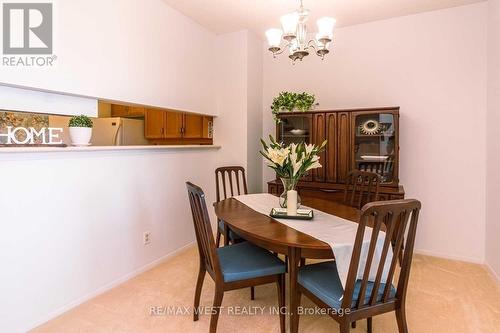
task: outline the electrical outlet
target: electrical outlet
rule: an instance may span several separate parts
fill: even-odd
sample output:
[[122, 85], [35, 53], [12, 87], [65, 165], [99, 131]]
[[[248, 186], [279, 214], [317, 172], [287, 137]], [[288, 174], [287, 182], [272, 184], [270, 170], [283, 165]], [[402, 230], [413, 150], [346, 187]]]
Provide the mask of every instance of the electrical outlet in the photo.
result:
[[143, 237], [143, 241], [144, 245], [147, 245], [151, 243], [151, 232], [147, 231], [149, 232], [144, 232]]

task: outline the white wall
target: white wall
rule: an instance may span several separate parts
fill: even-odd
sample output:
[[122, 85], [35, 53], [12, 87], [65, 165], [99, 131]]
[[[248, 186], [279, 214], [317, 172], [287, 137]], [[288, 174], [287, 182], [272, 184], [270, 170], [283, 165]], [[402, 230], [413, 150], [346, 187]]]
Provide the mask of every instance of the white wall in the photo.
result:
[[[418, 250], [431, 254], [480, 262], [484, 261], [485, 220], [486, 100], [486, 34], [487, 3], [473, 5], [402, 17], [338, 29], [335, 34], [333, 53], [323, 61], [313, 55], [293, 67], [283, 55], [279, 60], [273, 60], [271, 54], [264, 47], [264, 136], [275, 131], [269, 107], [273, 97], [283, 90], [306, 91], [316, 94], [321, 109], [350, 107], [401, 106], [401, 156], [400, 177], [408, 198], [419, 198], [423, 204], [416, 246]], [[264, 182], [273, 178], [273, 174], [266, 168]]]
[[98, 101], [93, 98], [88, 98], [64, 95], [37, 91], [19, 88], [0, 85], [0, 110], [4, 110], [50, 114], [79, 115], [83, 114], [95, 118], [98, 114]]
[[[249, 192], [261, 192], [262, 168], [260, 156], [258, 152], [260, 148], [260, 139], [262, 135], [262, 63], [261, 40], [251, 32], [245, 30], [218, 36], [216, 40], [216, 50], [222, 50], [215, 60], [217, 76], [217, 107], [219, 115], [217, 120], [231, 125], [222, 130], [217, 130], [217, 138], [223, 142], [222, 150], [228, 157], [225, 165], [240, 165], [246, 168]], [[235, 131], [243, 138], [238, 139], [234, 136]]]
[[500, 122], [500, 0], [490, 0], [488, 10], [489, 15], [488, 20], [489, 24], [488, 31], [488, 113], [487, 122], [488, 126], [487, 130], [488, 134], [487, 149], [488, 158], [487, 167], [487, 212], [486, 235], [486, 261], [500, 281], [500, 218], [498, 212], [498, 200], [500, 192], [500, 142], [498, 138], [498, 125]]
[[[225, 36], [219, 38], [168, 7], [160, 0], [122, 0], [119, 5], [110, 0], [57, 1], [59, 36], [55, 50], [58, 56], [58, 66], [53, 69], [0, 69], [0, 82], [46, 90], [125, 101], [221, 115], [215, 122], [215, 143], [224, 146], [221, 150], [99, 152], [16, 154], [0, 153], [0, 206], [2, 226], [0, 258], [4, 264], [0, 280], [0, 313], [8, 314], [0, 319], [0, 332], [24, 332], [136, 273], [195, 240], [184, 182], [190, 180], [205, 188], [209, 208], [215, 197], [214, 170], [216, 166], [231, 164], [246, 165], [246, 117], [239, 113], [239, 102], [246, 111], [247, 95], [224, 90], [241, 86], [242, 92], [247, 90], [246, 49], [237, 48], [239, 40], [235, 38], [234, 52], [241, 53], [242, 61], [228, 56], [222, 73], [214, 64], [214, 47], [224, 45]], [[152, 231], [152, 245], [142, 246], [143, 231]]]
[[248, 84], [247, 107], [247, 169], [250, 193], [262, 192], [262, 170], [261, 155], [258, 153], [261, 148], [260, 139], [262, 136], [262, 127], [263, 123], [262, 112], [262, 103], [263, 89], [262, 85], [263, 75], [263, 69], [262, 40], [251, 32], [248, 32], [247, 49], [247, 80]]
[[[216, 97], [217, 95], [217, 109], [219, 114], [218, 121], [231, 124], [222, 130], [217, 130], [217, 137], [223, 144], [222, 150], [229, 157], [226, 161], [226, 165], [240, 165], [246, 168], [247, 162], [247, 153], [246, 149], [247, 135], [247, 129], [246, 125], [247, 117], [247, 86], [246, 57], [246, 32], [242, 31], [218, 36], [215, 43], [215, 49], [220, 51], [217, 56], [213, 59], [216, 70], [217, 80]], [[239, 134], [237, 140], [233, 135], [235, 132]]]
[[[0, 234], [2, 269], [0, 276], [1, 294], [0, 311], [5, 314], [0, 321], [0, 332], [24, 332], [127, 278], [195, 240], [184, 181], [189, 180], [205, 188], [209, 207], [215, 199], [213, 172], [221, 156], [214, 150], [175, 151], [167, 152], [103, 152], [8, 154], [0, 153], [0, 175], [2, 186], [0, 193], [2, 230]], [[152, 232], [152, 243], [144, 247], [142, 238], [145, 231]]]
[[54, 0], [54, 53], [58, 56], [54, 68], [21, 68], [0, 66], [0, 83], [4, 83], [52, 91], [148, 105], [165, 107], [210, 114], [215, 114], [213, 60], [215, 35], [169, 7], [160, 0], [120, 0], [119, 5], [114, 0]]

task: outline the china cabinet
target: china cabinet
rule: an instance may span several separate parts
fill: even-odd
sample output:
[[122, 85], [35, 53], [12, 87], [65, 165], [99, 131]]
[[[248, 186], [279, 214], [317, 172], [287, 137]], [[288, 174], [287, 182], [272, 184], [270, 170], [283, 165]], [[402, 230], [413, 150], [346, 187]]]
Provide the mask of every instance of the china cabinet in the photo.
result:
[[[308, 198], [318, 198], [326, 200], [338, 200], [342, 198], [346, 175], [353, 169], [375, 172], [381, 176], [382, 180], [380, 188], [380, 200], [404, 199], [404, 188], [399, 183], [399, 107], [389, 107], [385, 108], [376, 108], [299, 112], [286, 112], [278, 114], [279, 121], [276, 127], [277, 140], [286, 144], [303, 142], [308, 143], [321, 144], [324, 140], [328, 141], [326, 149], [319, 158], [323, 167], [315, 170], [301, 179], [298, 186], [304, 204], [308, 205]], [[268, 183], [268, 192], [278, 196], [282, 191], [282, 183], [277, 179]]]

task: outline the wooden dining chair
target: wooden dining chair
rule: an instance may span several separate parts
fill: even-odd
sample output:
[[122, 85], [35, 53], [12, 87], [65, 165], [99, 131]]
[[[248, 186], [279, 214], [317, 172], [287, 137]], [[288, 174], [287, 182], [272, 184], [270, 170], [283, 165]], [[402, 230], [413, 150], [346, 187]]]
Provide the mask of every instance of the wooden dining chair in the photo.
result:
[[379, 186], [381, 182], [381, 177], [378, 173], [357, 170], [353, 170], [347, 175], [344, 194], [344, 203], [359, 209], [364, 205], [370, 202], [377, 201], [379, 193]]
[[[271, 283], [276, 283], [278, 288], [278, 303], [281, 310], [285, 305], [285, 264], [269, 252], [248, 242], [244, 242], [218, 248], [216, 246], [206, 205], [204, 193], [201, 188], [191, 183], [186, 182], [191, 209], [198, 247], [200, 263], [194, 301], [194, 321], [200, 319], [197, 310], [199, 306], [202, 288], [206, 271], [211, 276], [215, 283], [215, 292], [210, 322], [210, 333], [215, 333], [224, 292], [232, 290]], [[281, 333], [285, 333], [285, 314], [279, 313]]]
[[[350, 333], [351, 324], [358, 320], [367, 319], [368, 332], [372, 333], [372, 317], [385, 313], [395, 311], [399, 333], [408, 333], [405, 310], [407, 291], [418, 220], [421, 203], [416, 200], [394, 200], [396, 201], [374, 202], [364, 205], [358, 227], [344, 291], [339, 277], [335, 261], [330, 261], [304, 266], [299, 270], [298, 279], [298, 291], [293, 297], [297, 297], [296, 301], [300, 303], [301, 294], [305, 295], [321, 307], [332, 310], [327, 313], [340, 324], [340, 333]], [[368, 280], [379, 234], [383, 237], [383, 245], [378, 266], [374, 266], [376, 273], [374, 282]], [[367, 228], [372, 230], [370, 241], [367, 249], [366, 258], [361, 258], [363, 243], [363, 238]], [[396, 242], [392, 258], [388, 263], [387, 278], [383, 277], [389, 249], [394, 234]], [[398, 254], [402, 250], [406, 232], [408, 233], [401, 268], [397, 263]], [[399, 269], [397, 284], [393, 283], [395, 272]], [[368, 222], [373, 222], [373, 229], [367, 226]], [[358, 272], [363, 272], [362, 278], [358, 280]], [[364, 267], [360, 267], [360, 262], [365, 263]], [[380, 232], [385, 229], [385, 235]]]
[[[216, 190], [216, 198], [217, 202], [238, 195], [248, 194], [245, 170], [242, 166], [228, 166], [226, 167], [220, 167], [215, 170]], [[231, 230], [229, 228], [226, 235], [224, 235], [224, 245], [227, 245], [231, 242], [237, 242], [242, 240], [242, 238]], [[218, 225], [216, 241], [216, 246], [219, 247], [220, 243], [221, 235], [223, 235], [225, 230], [225, 224], [223, 220], [218, 220]]]

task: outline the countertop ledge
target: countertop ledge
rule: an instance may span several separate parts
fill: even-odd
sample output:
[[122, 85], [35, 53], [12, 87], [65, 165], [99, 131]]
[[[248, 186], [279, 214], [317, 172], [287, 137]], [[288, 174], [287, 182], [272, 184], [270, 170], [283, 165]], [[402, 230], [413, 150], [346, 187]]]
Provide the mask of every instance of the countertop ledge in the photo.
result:
[[57, 153], [72, 152], [85, 152], [108, 151], [146, 151], [150, 150], [154, 151], [175, 150], [199, 150], [220, 149], [221, 145], [148, 145], [144, 146], [98, 146], [76, 147], [72, 146], [64, 147], [9, 147], [5, 148], [5, 147], [0, 148], [0, 154], [4, 153], [42, 153], [53, 152]]

